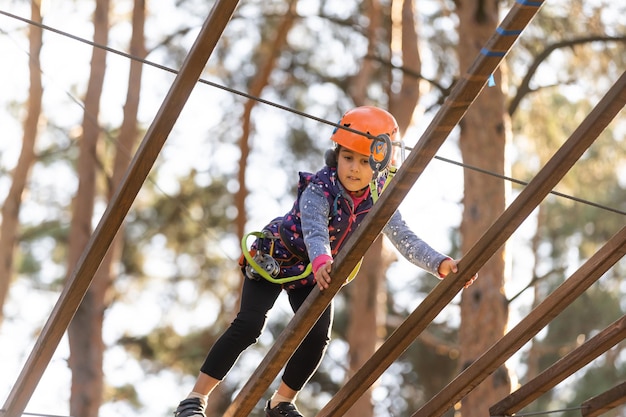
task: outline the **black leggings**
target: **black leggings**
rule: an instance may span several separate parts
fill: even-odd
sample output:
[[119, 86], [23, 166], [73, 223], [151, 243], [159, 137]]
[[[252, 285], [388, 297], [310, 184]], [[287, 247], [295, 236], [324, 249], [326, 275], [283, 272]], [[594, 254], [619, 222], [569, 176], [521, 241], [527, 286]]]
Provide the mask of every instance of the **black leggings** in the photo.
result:
[[[243, 351], [257, 341], [265, 325], [268, 311], [271, 309], [282, 290], [281, 286], [264, 280], [256, 281], [245, 278], [242, 292], [240, 310], [236, 317], [229, 327], [215, 343], [208, 354], [201, 368], [202, 372], [216, 379], [221, 380], [225, 377]], [[286, 365], [282, 379], [285, 384], [290, 388], [297, 391], [301, 390], [317, 369], [322, 359], [329, 341], [333, 315], [333, 306], [331, 302]], [[314, 287], [310, 286], [287, 291], [292, 310], [296, 312]]]

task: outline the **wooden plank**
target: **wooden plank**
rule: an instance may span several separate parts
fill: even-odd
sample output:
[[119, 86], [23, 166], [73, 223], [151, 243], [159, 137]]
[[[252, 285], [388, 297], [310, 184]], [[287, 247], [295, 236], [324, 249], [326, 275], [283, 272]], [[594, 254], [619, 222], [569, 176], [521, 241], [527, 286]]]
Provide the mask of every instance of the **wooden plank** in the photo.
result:
[[[395, 177], [365, 220], [349, 240], [334, 261], [333, 268], [334, 281], [329, 288], [321, 293], [316, 287], [285, 329], [276, 340], [273, 346], [226, 411], [223, 417], [246, 417], [251, 411], [327, 306], [340, 289], [344, 278], [349, 274], [381, 231], [449, 134], [459, 122], [469, 107], [484, 87], [489, 77], [497, 68], [509, 49], [517, 38], [517, 34], [506, 32], [502, 34], [497, 33], [490, 39], [466, 74], [454, 87], [451, 93], [416, 145], [398, 171]], [[462, 263], [462, 273], [455, 276], [451, 275], [436, 289], [441, 297], [438, 302], [433, 303], [431, 312], [440, 311], [449, 301], [449, 294], [443, 292], [447, 289], [452, 293], [456, 294], [478, 269], [479, 263], [472, 265]], [[505, 24], [512, 24], [516, 30], [522, 30], [534, 15], [543, 1], [530, 2], [523, 0], [518, 0], [517, 4], [505, 19]], [[491, 255], [484, 257], [483, 262]]]
[[[575, 286], [588, 286], [626, 253], [626, 226], [608, 242], [569, 279], [548, 297], [522, 321], [467, 368], [415, 413], [412, 417], [431, 417], [440, 416], [474, 388], [503, 363], [580, 294], [580, 289]], [[502, 234], [509, 236], [530, 212], [552, 189], [621, 110], [626, 102], [626, 72], [624, 72], [607, 93], [569, 138], [493, 225], [469, 252], [466, 257], [480, 257], [480, 251], [488, 250], [490, 256], [493, 252], [489, 242], [496, 238], [500, 243]]]
[[596, 417], [600, 416], [606, 412], [611, 410], [622, 404], [626, 404], [626, 382], [622, 382], [622, 383], [603, 393], [586, 401], [581, 405], [582, 411], [581, 410], [582, 417]]
[[415, 413], [411, 417], [433, 417], [440, 416], [474, 388], [507, 360], [555, 317], [568, 306], [614, 264], [626, 254], [626, 227], [624, 227], [575, 273], [563, 284], [549, 296], [523, 320], [482, 355]]
[[[545, 197], [578, 159], [624, 105], [626, 98], [626, 72], [611, 89], [592, 112], [546, 165], [463, 258], [459, 264], [460, 273], [451, 275], [440, 283], [361, 368], [339, 391], [319, 413], [317, 417], [339, 416], [346, 412], [350, 407], [382, 373], [410, 344], [427, 326], [434, 317], [451, 301], [467, 279], [483, 265]], [[431, 417], [442, 414], [475, 386], [486, 374], [480, 373], [469, 378], [465, 376], [434, 397], [415, 415]], [[470, 367], [466, 372], [474, 372], [477, 368]]]
[[92, 281], [93, 277], [156, 159], [165, 141], [191, 93], [238, 2], [230, 0], [218, 0], [215, 4], [204, 24], [182, 67], [137, 151], [123, 179], [90, 239], [82, 255], [67, 282], [52, 312], [4, 405], [4, 417], [20, 417], [24, 410]]
[[490, 417], [511, 415], [517, 412], [532, 402], [596, 358], [626, 338], [626, 316], [623, 316], [586, 342], [563, 357], [547, 369], [490, 408]]

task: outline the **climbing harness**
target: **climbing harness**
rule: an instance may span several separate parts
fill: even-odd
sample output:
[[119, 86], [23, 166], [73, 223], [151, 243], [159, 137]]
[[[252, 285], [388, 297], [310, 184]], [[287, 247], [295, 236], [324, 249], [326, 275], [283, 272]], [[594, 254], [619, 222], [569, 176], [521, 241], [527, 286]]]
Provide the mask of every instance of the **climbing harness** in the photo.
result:
[[271, 239], [270, 253], [273, 252], [274, 242], [280, 238], [264, 232], [250, 232], [243, 237], [241, 242], [242, 252], [247, 264], [245, 267], [245, 273], [248, 278], [255, 280], [263, 278], [270, 282], [277, 284], [283, 284], [299, 280], [305, 278], [311, 274], [312, 270], [310, 262], [303, 272], [296, 276], [278, 278], [280, 271], [280, 266], [277, 260], [273, 258], [270, 254], [264, 253], [258, 246], [255, 252], [247, 248], [247, 241], [250, 236], [254, 236], [258, 239]]
[[[294, 276], [279, 278], [281, 268], [280, 263], [272, 256], [276, 239], [280, 239], [280, 225], [279, 228], [279, 235], [275, 236], [268, 230], [251, 232], [244, 235], [241, 241], [242, 254], [246, 262], [242, 264], [245, 275], [249, 278], [255, 280], [264, 279], [275, 284], [284, 284], [304, 279], [312, 273], [312, 266], [309, 261], [303, 272]], [[386, 134], [381, 134], [373, 139], [370, 148], [369, 164], [373, 171], [372, 179], [369, 185], [373, 202], [376, 203], [379, 197], [378, 182], [379, 174], [383, 171], [387, 170], [387, 176], [381, 190], [383, 192], [398, 170], [392, 163], [393, 146], [399, 143], [402, 149], [401, 160], [404, 161], [404, 143], [400, 141], [394, 141]], [[363, 261], [362, 257], [346, 280], [346, 284], [352, 281], [358, 273]], [[247, 243], [250, 236], [257, 237], [257, 244], [255, 249], [249, 249]], [[270, 239], [269, 253], [264, 252], [260, 239]], [[293, 254], [300, 259], [306, 259], [306, 254]], [[373, 155], [380, 155], [384, 157], [378, 162]], [[294, 252], [294, 248], [288, 247], [289, 252]]]

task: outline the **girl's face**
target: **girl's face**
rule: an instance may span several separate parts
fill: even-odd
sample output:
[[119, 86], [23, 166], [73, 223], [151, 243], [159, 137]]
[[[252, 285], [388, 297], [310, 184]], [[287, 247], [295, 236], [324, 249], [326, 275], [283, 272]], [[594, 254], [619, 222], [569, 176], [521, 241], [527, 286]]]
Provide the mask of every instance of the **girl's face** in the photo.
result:
[[339, 179], [344, 188], [351, 192], [364, 191], [372, 179], [373, 172], [370, 166], [368, 156], [355, 152], [344, 147], [340, 147], [337, 159], [337, 171]]

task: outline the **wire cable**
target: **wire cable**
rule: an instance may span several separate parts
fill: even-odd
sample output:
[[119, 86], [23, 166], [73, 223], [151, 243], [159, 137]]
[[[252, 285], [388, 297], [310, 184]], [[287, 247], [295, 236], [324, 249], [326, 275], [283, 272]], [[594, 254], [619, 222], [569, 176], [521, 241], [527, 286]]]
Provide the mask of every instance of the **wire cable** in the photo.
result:
[[[527, 186], [529, 183], [524, 181], [490, 171], [464, 163], [456, 161], [435, 155], [434, 158], [435, 159], [471, 170], [495, 177], [515, 183], [519, 185]], [[550, 191], [551, 194], [591, 206], [609, 211], [626, 216], [626, 211], [604, 205], [580, 198], [556, 191]], [[410, 150], [410, 147], [406, 148]]]
[[[143, 58], [138, 57], [128, 53], [73, 35], [69, 33], [32, 20], [1, 10], [0, 14], [23, 22], [77, 41], [106, 51], [123, 57], [132, 60], [137, 61], [149, 66], [177, 75], [179, 71]], [[274, 102], [260, 98], [238, 90], [225, 86], [200, 78], [197, 82], [216, 88], [223, 90], [236, 95], [284, 110], [309, 119], [335, 127], [343, 127], [338, 124]], [[373, 136], [356, 130], [347, 128], [351, 132], [364, 135], [373, 138]]]
[[[156, 63], [107, 46], [99, 44], [58, 29], [49, 26], [2, 10], [0, 10], [0, 14], [60, 35], [94, 47], [103, 49], [114, 54], [148, 65], [173, 74], [178, 74], [177, 70]], [[228, 87], [200, 78], [197, 82], [216, 88], [295, 114], [327, 125], [340, 128], [375, 139], [375, 137], [367, 133], [361, 132], [292, 108]], [[528, 182], [523, 181], [464, 163], [435, 155], [435, 159], [488, 175], [515, 183], [524, 186], [528, 185]], [[618, 214], [626, 216], [626, 211], [615, 208], [555, 191], [551, 191], [550, 194]], [[413, 149], [407, 146], [406, 149], [410, 150]]]
[[[73, 416], [59, 415], [49, 414], [41, 413], [23, 412], [22, 415], [29, 416], [48, 417], [71, 417]], [[3, 409], [0, 409], [0, 412], [4, 412], [7, 410]]]

